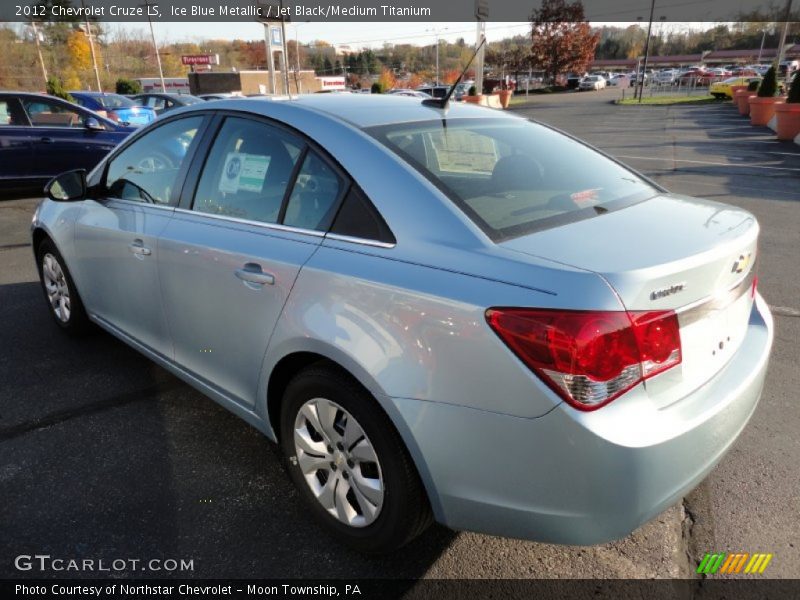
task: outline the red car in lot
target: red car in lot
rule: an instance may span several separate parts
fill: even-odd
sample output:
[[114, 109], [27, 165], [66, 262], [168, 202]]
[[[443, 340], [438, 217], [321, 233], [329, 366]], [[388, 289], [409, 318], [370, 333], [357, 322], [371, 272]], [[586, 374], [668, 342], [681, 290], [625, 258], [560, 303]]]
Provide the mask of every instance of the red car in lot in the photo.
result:
[[711, 71], [700, 69], [693, 69], [688, 71], [687, 71], [678, 76], [677, 81], [683, 85], [688, 85], [707, 86], [720, 77]]

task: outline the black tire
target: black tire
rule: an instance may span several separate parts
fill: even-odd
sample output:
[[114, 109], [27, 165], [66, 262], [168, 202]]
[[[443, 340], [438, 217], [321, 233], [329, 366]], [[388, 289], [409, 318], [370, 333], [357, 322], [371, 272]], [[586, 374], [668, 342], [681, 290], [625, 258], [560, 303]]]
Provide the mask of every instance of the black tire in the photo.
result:
[[713, 93], [715, 94], [711, 94], [718, 100], [722, 100], [725, 98], [725, 94], [717, 93]]
[[[375, 554], [390, 552], [403, 546], [422, 533], [432, 522], [431, 510], [421, 481], [413, 463], [398, 433], [375, 399], [357, 382], [345, 373], [321, 362], [298, 373], [286, 387], [281, 408], [281, 444], [289, 475], [317, 521], [339, 541], [361, 552]], [[336, 403], [356, 420], [371, 444], [378, 459], [383, 480], [384, 491], [381, 509], [374, 521], [364, 527], [354, 527], [339, 520], [328, 512], [312, 492], [297, 461], [294, 434], [295, 421], [302, 407], [308, 400], [322, 398]]]
[[[49, 312], [58, 326], [66, 332], [72, 335], [83, 335], [91, 330], [91, 323], [87, 315], [73, 280], [64, 260], [53, 242], [49, 239], [44, 239], [38, 246], [36, 255], [40, 281]], [[61, 284], [67, 288], [69, 301], [69, 310], [68, 315], [64, 313], [60, 314], [50, 299], [46, 282], [45, 265], [45, 261], [54, 260], [63, 276]]]

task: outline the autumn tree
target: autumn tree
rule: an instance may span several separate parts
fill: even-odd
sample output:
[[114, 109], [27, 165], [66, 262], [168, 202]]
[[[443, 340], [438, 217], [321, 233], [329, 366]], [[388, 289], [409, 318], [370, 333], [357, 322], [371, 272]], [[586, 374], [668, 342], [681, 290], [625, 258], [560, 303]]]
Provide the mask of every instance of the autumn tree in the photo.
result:
[[452, 85], [457, 79], [461, 72], [460, 70], [454, 69], [449, 69], [443, 72], [441, 79], [441, 83], [448, 85]]
[[396, 86], [396, 79], [392, 71], [384, 67], [377, 82], [380, 86], [381, 92], [385, 92], [392, 89]]
[[593, 58], [600, 35], [593, 32], [585, 17], [583, 5], [579, 0], [568, 4], [565, 0], [543, 0], [540, 9], [533, 11], [531, 18], [531, 60], [534, 66], [544, 71], [546, 78], [553, 81], [561, 74], [569, 72], [583, 72]]

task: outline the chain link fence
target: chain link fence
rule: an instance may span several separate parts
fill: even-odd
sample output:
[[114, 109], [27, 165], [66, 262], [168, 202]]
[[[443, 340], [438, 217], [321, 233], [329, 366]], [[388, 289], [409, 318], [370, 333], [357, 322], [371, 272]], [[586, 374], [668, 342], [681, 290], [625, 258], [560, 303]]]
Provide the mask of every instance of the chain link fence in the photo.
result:
[[[661, 82], [657, 81], [648, 81], [645, 85], [642, 91], [642, 97], [645, 98], [659, 96], [690, 96], [697, 95], [702, 96], [709, 95], [709, 87], [714, 83], [728, 78], [720, 76], [721, 77], [696, 77], [678, 78], [673, 82], [665, 81]], [[622, 88], [622, 99], [638, 97], [638, 88], [632, 81], [630, 87], [626, 88]]]

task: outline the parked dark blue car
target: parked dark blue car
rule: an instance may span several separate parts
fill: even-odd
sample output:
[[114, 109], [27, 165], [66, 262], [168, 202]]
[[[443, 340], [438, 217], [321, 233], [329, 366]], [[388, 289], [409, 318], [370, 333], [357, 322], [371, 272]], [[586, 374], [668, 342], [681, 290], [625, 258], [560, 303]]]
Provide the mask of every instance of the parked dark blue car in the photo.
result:
[[39, 186], [52, 177], [64, 171], [79, 168], [91, 169], [113, 148], [136, 128], [121, 126], [93, 112], [52, 96], [30, 93], [0, 91], [0, 191], [19, 188], [31, 188]]
[[118, 94], [111, 93], [84, 91], [74, 91], [69, 93], [78, 105], [108, 117], [112, 121], [125, 125], [138, 126], [145, 125], [156, 119], [157, 113], [153, 108], [145, 106], [126, 97]]

